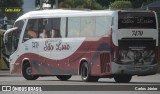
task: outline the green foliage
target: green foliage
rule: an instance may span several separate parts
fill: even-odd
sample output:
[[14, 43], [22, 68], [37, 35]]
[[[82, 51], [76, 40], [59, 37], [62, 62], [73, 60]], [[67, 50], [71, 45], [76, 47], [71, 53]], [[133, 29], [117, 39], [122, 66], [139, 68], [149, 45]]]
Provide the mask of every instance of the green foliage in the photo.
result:
[[15, 21], [16, 20], [8, 20], [7, 23], [9, 25], [13, 25]]
[[111, 2], [114, 2], [116, 0], [97, 0], [98, 3], [104, 7], [108, 8]]
[[144, 2], [144, 0], [130, 0], [132, 4], [133, 8], [140, 8]]
[[60, 8], [80, 8], [93, 9], [103, 9], [105, 8], [100, 5], [100, 4], [95, 1], [97, 0], [64, 0], [64, 2], [61, 2], [59, 5]]
[[108, 6], [112, 9], [127, 9], [132, 8], [132, 3], [129, 1], [116, 1], [112, 3]]

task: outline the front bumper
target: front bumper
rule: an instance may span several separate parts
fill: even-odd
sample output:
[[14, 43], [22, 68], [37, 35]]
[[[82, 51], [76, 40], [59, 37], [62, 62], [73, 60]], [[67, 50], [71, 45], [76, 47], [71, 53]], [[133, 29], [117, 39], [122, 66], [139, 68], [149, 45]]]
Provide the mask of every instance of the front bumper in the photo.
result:
[[111, 68], [112, 74], [123, 74], [136, 75], [140, 76], [151, 75], [156, 74], [158, 68], [158, 64], [150, 65], [124, 65], [118, 64], [114, 62], [112, 62], [111, 66], [112, 70]]

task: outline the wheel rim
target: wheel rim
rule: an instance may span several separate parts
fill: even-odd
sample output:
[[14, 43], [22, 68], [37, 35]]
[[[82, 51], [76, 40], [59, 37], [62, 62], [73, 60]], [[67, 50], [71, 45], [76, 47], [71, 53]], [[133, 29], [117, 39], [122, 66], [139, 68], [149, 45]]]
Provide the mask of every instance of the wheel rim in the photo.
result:
[[32, 71], [31, 72], [31, 67], [28, 67], [26, 70], [27, 75], [31, 75]]

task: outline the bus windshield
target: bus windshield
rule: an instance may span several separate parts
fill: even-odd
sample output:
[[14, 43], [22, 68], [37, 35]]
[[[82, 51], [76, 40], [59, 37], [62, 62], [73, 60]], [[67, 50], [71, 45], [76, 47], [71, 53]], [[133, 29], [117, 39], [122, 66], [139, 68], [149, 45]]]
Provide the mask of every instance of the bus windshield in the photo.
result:
[[156, 20], [154, 12], [118, 12], [118, 29], [136, 29], [134, 28], [143, 29], [156, 29]]
[[5, 33], [4, 37], [5, 35], [5, 41], [4, 39], [5, 47], [5, 53], [8, 57], [9, 56], [17, 49], [18, 45], [19, 37], [20, 34], [17, 30], [19, 29], [14, 28], [12, 32], [12, 30], [6, 33]]
[[17, 50], [19, 40], [20, 36], [24, 23], [24, 21], [20, 20], [21, 21], [17, 21], [14, 26], [15, 27], [9, 30], [8, 29], [8, 33], [7, 30], [5, 34], [4, 33], [4, 37], [5, 39], [4, 38], [5, 48], [5, 53], [8, 57], [9, 56], [14, 52]]

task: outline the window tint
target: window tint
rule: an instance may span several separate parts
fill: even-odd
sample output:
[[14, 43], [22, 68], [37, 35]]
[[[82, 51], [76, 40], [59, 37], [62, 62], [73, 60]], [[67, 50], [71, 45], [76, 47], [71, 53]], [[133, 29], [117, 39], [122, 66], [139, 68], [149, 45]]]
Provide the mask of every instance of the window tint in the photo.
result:
[[8, 32], [10, 33], [6, 34], [5, 38], [6, 44], [5, 42], [6, 47], [5, 45], [6, 49], [6, 52], [5, 52], [8, 56], [11, 55], [12, 51], [12, 45], [11, 47], [12, 43], [12, 32]]
[[97, 16], [96, 19], [96, 36], [102, 36], [106, 34], [108, 34], [106, 33], [110, 31], [110, 27], [112, 22], [112, 17], [108, 16]]
[[18, 21], [14, 24], [14, 27], [18, 27], [19, 30], [22, 30], [24, 23], [24, 21], [22, 20]]
[[24, 37], [24, 41], [25, 41], [32, 38], [53, 38], [70, 37], [89, 37], [104, 36], [106, 34], [110, 31], [110, 27], [112, 23], [112, 17], [108, 16], [86, 16], [84, 17], [72, 17], [64, 18], [66, 17], [58, 18], [48, 18], [36, 19], [32, 19], [28, 20], [28, 21], [25, 32]]
[[61, 18], [60, 27], [61, 36], [64, 37], [66, 36], [66, 18]]
[[12, 34], [12, 52], [16, 51], [18, 46], [20, 35], [21, 33], [19, 29], [15, 30], [14, 30]]
[[60, 18], [48, 18], [44, 19], [39, 19], [39, 37], [42, 38], [57, 38], [61, 37], [60, 30]]
[[59, 18], [53, 18], [52, 21], [51, 26], [52, 24], [52, 29], [50, 30], [52, 30], [51, 34], [51, 38], [58, 38], [62, 37], [61, 34], [60, 27], [60, 23], [61, 19]]
[[80, 36], [83, 37], [90, 37], [94, 36], [95, 28], [95, 17], [81, 17], [81, 26], [80, 24], [81, 28], [81, 32]]
[[[60, 24], [61, 19], [59, 18], [42, 18], [44, 19], [40, 18], [42, 19], [29, 19], [26, 27], [23, 39], [23, 41], [25, 41], [32, 38], [58, 38], [62, 37], [61, 34], [60, 30], [64, 31], [63, 32], [63, 36], [65, 36], [66, 20], [65, 18], [63, 19], [61, 25]], [[62, 26], [61, 28], [59, 27]]]
[[28, 20], [28, 21], [25, 31], [23, 39], [23, 42], [29, 39], [33, 38], [37, 38], [38, 36], [38, 20], [36, 19], [32, 19]]
[[80, 31], [81, 28], [80, 25], [80, 17], [72, 17], [68, 18], [68, 37], [79, 37], [81, 29]]
[[11, 31], [5, 35], [5, 48], [3, 49], [5, 49], [4, 53], [9, 56], [10, 55], [17, 50], [20, 36], [21, 32], [19, 29], [14, 29], [16, 30]]
[[110, 30], [110, 27], [112, 23], [112, 17], [110, 16], [90, 16], [86, 17], [69, 17], [68, 20], [68, 37], [90, 37], [103, 36], [107, 34], [107, 32], [111, 31]]

